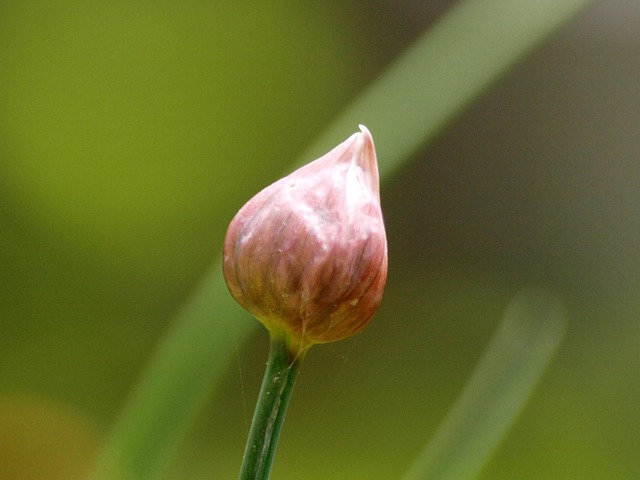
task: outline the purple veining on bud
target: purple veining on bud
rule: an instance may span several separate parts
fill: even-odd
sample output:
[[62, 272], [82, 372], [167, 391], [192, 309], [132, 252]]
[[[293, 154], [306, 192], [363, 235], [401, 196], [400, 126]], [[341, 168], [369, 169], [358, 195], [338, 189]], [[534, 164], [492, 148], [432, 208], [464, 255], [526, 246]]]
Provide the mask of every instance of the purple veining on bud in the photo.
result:
[[292, 347], [304, 350], [314, 344], [343, 339], [359, 332], [368, 324], [381, 302], [387, 275], [387, 243], [380, 203], [378, 167], [372, 135], [361, 125], [360, 130], [328, 153], [262, 190], [244, 205], [230, 223], [225, 239], [223, 255], [223, 273], [229, 289], [234, 298], [274, 334], [286, 335]]

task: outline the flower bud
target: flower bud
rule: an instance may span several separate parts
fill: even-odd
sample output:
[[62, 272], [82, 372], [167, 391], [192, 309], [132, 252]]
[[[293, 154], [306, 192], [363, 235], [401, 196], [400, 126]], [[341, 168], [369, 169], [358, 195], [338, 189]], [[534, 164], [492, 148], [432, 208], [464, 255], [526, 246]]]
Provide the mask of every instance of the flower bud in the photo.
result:
[[367, 325], [380, 304], [387, 275], [387, 242], [380, 204], [378, 167], [372, 135], [361, 125], [361, 132], [356, 133], [322, 157], [304, 166], [262, 190], [243, 206], [229, 225], [223, 250], [223, 273], [232, 296], [275, 335], [284, 335], [293, 349], [305, 350], [313, 344], [339, 340], [358, 333]]

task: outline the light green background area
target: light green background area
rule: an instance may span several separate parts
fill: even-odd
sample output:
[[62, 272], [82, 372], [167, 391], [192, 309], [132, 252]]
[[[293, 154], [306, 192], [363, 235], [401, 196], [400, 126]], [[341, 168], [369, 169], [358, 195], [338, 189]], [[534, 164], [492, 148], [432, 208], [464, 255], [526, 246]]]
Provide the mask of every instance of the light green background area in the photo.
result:
[[[61, 455], [91, 456], [72, 444], [98, 443], [186, 293], [218, 254], [228, 219], [250, 195], [283, 173], [330, 120], [421, 27], [441, 11], [409, 12], [410, 4], [388, 10], [377, 4], [303, 5], [115, 2], [2, 2], [0, 16], [0, 447], [0, 478], [48, 478], [22, 469], [66, 438], [72, 443]], [[566, 342], [523, 414], [483, 476], [488, 479], [636, 478], [640, 476], [639, 445], [640, 289], [640, 171], [638, 35], [607, 35], [603, 1], [564, 29], [510, 73], [383, 186], [382, 197], [389, 237], [390, 275], [385, 300], [371, 327], [353, 340], [312, 350], [302, 371], [283, 432], [273, 479], [398, 479], [441, 420], [473, 368], [512, 294], [531, 283], [548, 285], [565, 299], [570, 319]], [[235, 478], [266, 355], [267, 335], [257, 326], [252, 342], [238, 346], [238, 357], [177, 455], [166, 478]]]

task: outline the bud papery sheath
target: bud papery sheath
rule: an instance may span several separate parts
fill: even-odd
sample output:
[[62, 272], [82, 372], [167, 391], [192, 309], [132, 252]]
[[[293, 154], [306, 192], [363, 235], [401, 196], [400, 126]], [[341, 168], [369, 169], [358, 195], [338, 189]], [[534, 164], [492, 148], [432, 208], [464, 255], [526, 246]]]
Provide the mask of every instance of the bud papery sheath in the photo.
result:
[[380, 202], [378, 169], [374, 143], [369, 131], [361, 125], [361, 130], [320, 158], [304, 166], [262, 190], [243, 206], [229, 225], [223, 249], [223, 273], [232, 296], [275, 335], [282, 335], [293, 350], [304, 351], [313, 344], [336, 341], [360, 332], [369, 322], [380, 304], [387, 275], [387, 243]]

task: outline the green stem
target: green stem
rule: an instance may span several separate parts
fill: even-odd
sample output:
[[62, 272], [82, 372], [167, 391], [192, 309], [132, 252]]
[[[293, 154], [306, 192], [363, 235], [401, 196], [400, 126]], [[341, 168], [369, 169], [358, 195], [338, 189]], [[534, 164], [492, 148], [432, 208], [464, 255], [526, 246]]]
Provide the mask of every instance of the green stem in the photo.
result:
[[244, 454], [239, 480], [267, 480], [269, 477], [286, 411], [304, 355], [297, 355], [291, 351], [288, 343], [282, 337], [272, 337], [270, 347], [269, 357]]

